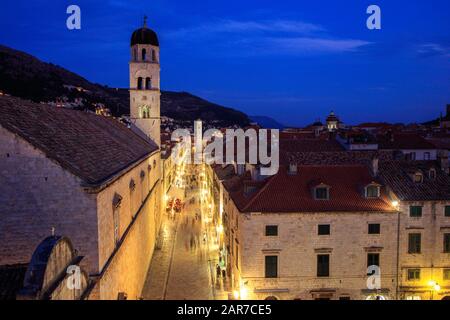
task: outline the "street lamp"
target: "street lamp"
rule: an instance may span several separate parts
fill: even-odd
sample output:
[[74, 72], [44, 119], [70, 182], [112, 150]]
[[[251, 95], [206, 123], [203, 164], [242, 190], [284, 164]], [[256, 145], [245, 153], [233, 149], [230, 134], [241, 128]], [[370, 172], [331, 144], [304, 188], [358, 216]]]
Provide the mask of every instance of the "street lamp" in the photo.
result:
[[240, 286], [240, 299], [242, 300], [246, 300], [248, 297], [248, 290], [245, 284], [242, 284], [241, 288]]
[[441, 286], [435, 281], [434, 280], [430, 280], [428, 283], [428, 284], [431, 288], [431, 300], [434, 300], [434, 292], [439, 292], [441, 290]]
[[246, 283], [241, 283], [239, 290], [234, 290], [233, 292], [233, 296], [235, 300], [244, 300], [248, 299], [248, 289], [246, 285]]
[[240, 299], [243, 300], [244, 300], [248, 299], [248, 286], [247, 288], [248, 281], [246, 281], [240, 280], [240, 289], [239, 291], [240, 295]]

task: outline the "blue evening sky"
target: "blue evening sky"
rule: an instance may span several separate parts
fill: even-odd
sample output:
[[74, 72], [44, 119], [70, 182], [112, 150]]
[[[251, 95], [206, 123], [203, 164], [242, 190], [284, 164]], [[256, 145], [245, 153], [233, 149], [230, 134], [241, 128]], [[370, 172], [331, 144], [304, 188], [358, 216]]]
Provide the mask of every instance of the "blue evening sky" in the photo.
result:
[[[288, 125], [304, 125], [326, 116], [332, 108], [346, 124], [370, 121], [411, 122], [428, 120], [437, 117], [450, 101], [450, 1], [446, 0], [333, 0], [278, 0], [214, 0], [191, 1], [171, 0], [113, 0], [95, 1], [3, 0], [0, 6], [0, 43], [32, 54], [45, 61], [52, 62], [77, 73], [91, 81], [115, 87], [127, 87], [128, 81], [129, 40], [133, 30], [141, 26], [143, 14], [149, 15], [149, 24], [159, 35], [161, 46], [162, 90], [187, 91], [223, 105], [237, 108], [251, 115], [268, 115]], [[382, 12], [382, 30], [374, 31], [366, 29], [366, 8], [371, 4], [380, 5]], [[70, 31], [66, 28], [66, 7], [71, 4], [80, 5], [82, 15], [82, 30]]]

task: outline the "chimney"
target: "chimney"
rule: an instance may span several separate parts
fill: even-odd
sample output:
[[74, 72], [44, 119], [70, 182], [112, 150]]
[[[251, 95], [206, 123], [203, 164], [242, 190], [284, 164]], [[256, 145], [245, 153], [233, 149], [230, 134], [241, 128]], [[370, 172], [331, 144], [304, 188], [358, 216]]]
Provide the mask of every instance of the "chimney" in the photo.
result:
[[439, 157], [440, 161], [440, 165], [442, 170], [443, 171], [447, 174], [449, 174], [449, 159], [447, 154], [442, 153]]
[[376, 157], [372, 159], [372, 173], [375, 178], [378, 174], [379, 161], [378, 157]]
[[297, 163], [290, 163], [289, 166], [288, 174], [293, 175], [297, 174]]

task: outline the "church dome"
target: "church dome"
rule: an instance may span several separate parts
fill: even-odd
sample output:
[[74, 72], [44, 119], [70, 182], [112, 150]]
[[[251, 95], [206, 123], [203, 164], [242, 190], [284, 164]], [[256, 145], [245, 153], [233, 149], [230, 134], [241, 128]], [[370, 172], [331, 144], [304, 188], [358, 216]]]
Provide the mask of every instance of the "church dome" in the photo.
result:
[[322, 122], [319, 120], [318, 120], [311, 125], [314, 126], [318, 127], [323, 126]]
[[327, 117], [326, 121], [329, 122], [339, 121], [338, 117], [337, 117], [333, 111], [332, 111], [328, 117]]
[[134, 31], [131, 37], [131, 42], [130, 46], [132, 46], [138, 44], [144, 44], [156, 46], [159, 46], [159, 41], [156, 33], [152, 30], [147, 27], [146, 23], [146, 19], [144, 19], [144, 26]]

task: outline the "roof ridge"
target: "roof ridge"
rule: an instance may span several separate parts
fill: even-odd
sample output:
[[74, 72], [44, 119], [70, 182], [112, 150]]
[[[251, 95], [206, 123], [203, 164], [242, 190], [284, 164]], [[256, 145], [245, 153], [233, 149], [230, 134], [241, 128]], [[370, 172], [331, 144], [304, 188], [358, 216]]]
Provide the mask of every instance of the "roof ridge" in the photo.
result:
[[158, 147], [153, 141], [144, 139], [140, 135], [114, 119], [100, 116], [86, 112], [54, 107], [50, 105], [8, 96], [0, 98], [0, 106], [3, 113], [0, 119], [0, 126], [9, 132], [19, 137], [25, 142], [41, 152], [48, 159], [88, 184], [95, 184], [103, 182], [146, 157], [157, 151]]
[[248, 203], [244, 206], [243, 211], [247, 210], [247, 209], [256, 199], [262, 192], [268, 188], [268, 187], [272, 182], [275, 178], [279, 176], [278, 172], [276, 175], [270, 177], [264, 186], [252, 197]]

